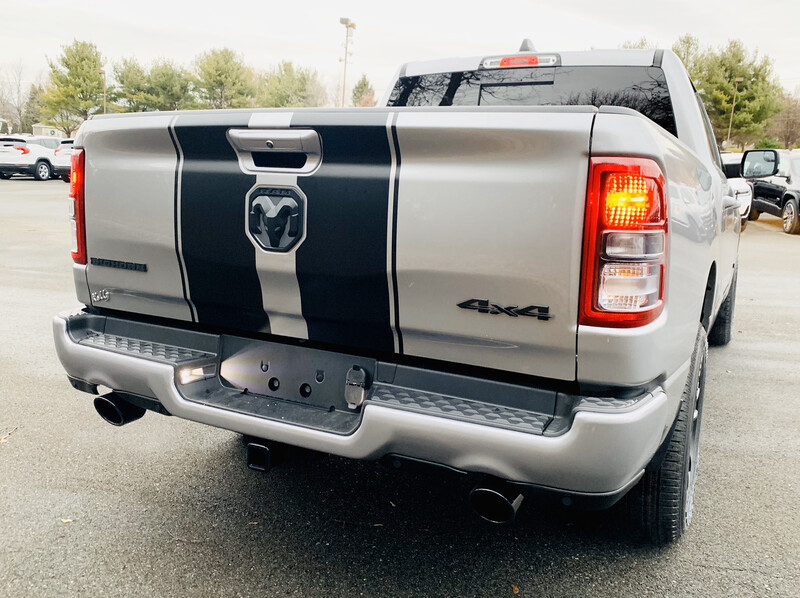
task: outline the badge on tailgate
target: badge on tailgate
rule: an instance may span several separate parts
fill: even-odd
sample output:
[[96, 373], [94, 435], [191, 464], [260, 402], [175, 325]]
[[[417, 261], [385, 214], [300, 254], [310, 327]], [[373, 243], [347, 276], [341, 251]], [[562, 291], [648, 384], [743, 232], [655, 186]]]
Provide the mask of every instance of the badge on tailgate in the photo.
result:
[[485, 299], [469, 299], [456, 305], [463, 309], [474, 310], [481, 314], [498, 315], [503, 314], [514, 318], [522, 316], [534, 317], [540, 320], [548, 320], [553, 318], [548, 306], [538, 305], [529, 305], [525, 307], [520, 307], [516, 305], [505, 306]]
[[248, 230], [252, 238], [259, 246], [268, 251], [287, 252], [296, 245], [303, 236], [305, 199], [297, 189], [291, 188], [267, 187], [260, 187], [252, 191], [248, 200]]

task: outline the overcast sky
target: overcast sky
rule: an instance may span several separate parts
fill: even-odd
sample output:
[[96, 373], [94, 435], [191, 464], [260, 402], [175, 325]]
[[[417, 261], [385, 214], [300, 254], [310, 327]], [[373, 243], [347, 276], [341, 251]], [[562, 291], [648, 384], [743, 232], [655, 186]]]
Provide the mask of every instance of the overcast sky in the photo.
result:
[[681, 35], [689, 32], [706, 45], [721, 47], [730, 39], [740, 38], [749, 49], [771, 56], [780, 82], [792, 92], [800, 88], [800, 0], [552, 0], [547, 2], [518, 0], [442, 2], [433, 0], [407, 0], [393, 3], [368, 0], [243, 1], [239, 0], [176, 2], [168, 0], [102, 0], [0, 0], [0, 69], [12, 68], [21, 61], [26, 82], [47, 76], [46, 56], [56, 57], [62, 47], [76, 39], [95, 42], [109, 66], [125, 57], [135, 57], [145, 63], [162, 56], [188, 66], [197, 55], [210, 48], [229, 47], [242, 55], [247, 64], [262, 71], [285, 59], [317, 70], [332, 90], [341, 80], [341, 61], [345, 31], [338, 18], [349, 17], [356, 23], [351, 61], [348, 70], [348, 88], [365, 72], [380, 96], [401, 62], [459, 56], [486, 55], [516, 51], [523, 37], [531, 38], [539, 51], [615, 48], [627, 40], [636, 40], [642, 36], [666, 49]]

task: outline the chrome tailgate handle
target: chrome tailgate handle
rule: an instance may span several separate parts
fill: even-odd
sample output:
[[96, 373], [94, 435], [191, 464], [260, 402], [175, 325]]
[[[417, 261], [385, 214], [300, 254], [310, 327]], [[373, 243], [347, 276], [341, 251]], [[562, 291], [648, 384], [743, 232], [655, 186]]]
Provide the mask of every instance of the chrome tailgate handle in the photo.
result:
[[311, 129], [230, 129], [227, 134], [229, 141], [236, 152], [243, 170], [258, 172], [289, 172], [305, 174], [315, 171], [322, 159], [321, 142], [318, 133]]

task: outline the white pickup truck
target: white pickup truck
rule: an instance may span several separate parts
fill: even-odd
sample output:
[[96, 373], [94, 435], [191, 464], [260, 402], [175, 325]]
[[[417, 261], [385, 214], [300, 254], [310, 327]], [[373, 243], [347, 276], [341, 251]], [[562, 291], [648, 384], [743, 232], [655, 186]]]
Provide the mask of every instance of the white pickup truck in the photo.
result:
[[381, 108], [362, 109], [245, 110], [135, 114], [91, 118], [75, 138], [71, 190], [75, 288], [84, 310], [54, 317], [56, 350], [74, 388], [93, 394], [99, 415], [120, 426], [151, 410], [242, 433], [249, 438], [248, 464], [264, 471], [288, 445], [358, 459], [426, 462], [480, 477], [469, 499], [479, 515], [496, 522], [512, 520], [525, 492], [547, 492], [568, 505], [608, 507], [624, 496], [632, 524], [656, 544], [678, 538], [691, 521], [698, 461], [708, 339], [717, 345], [729, 342], [735, 293], [740, 220], [705, 111], [680, 60], [668, 50], [514, 54], [406, 64]]

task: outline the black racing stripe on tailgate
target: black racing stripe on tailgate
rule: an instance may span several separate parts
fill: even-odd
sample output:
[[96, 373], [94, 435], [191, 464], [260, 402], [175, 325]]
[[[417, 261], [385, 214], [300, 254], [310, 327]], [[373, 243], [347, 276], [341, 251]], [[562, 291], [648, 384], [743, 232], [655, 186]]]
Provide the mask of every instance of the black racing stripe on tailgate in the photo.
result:
[[263, 309], [261, 289], [255, 262], [255, 249], [245, 233], [246, 213], [246, 193], [255, 185], [256, 177], [241, 172], [235, 152], [226, 138], [227, 129], [234, 127], [247, 127], [250, 113], [225, 113], [186, 115], [179, 116], [175, 124], [175, 132], [184, 155], [184, 161], [181, 179], [181, 248], [185, 264], [190, 297], [196, 308], [199, 322], [219, 326], [239, 329], [269, 331], [269, 319]]
[[386, 128], [386, 114], [350, 113], [295, 113], [291, 127], [311, 127], [319, 133], [322, 143], [322, 164], [312, 176], [298, 177], [298, 184], [307, 198], [307, 236], [296, 253], [296, 265], [303, 313], [311, 340], [387, 352], [394, 352], [394, 339], [391, 328], [387, 274], [387, 228], [391, 157]]
[[399, 143], [396, 124], [397, 120], [397, 113], [392, 116], [391, 132], [395, 155], [396, 166], [394, 179], [391, 183], [394, 187], [394, 194], [392, 224], [391, 255], [392, 273], [392, 288], [394, 303], [395, 330], [398, 338], [398, 353], [404, 353], [402, 332], [400, 326], [399, 297], [399, 293], [397, 277], [397, 224], [399, 196], [399, 186], [401, 163], [401, 159]]
[[182, 157], [180, 148], [174, 130], [174, 118], [168, 129], [169, 135], [176, 153], [176, 163], [174, 181], [174, 195], [173, 199], [174, 203], [173, 214], [174, 237], [176, 257], [180, 273], [183, 296], [190, 310], [190, 315], [193, 322], [197, 320], [194, 308], [188, 298], [186, 279], [179, 243], [180, 236], [179, 231], [180, 214], [178, 213], [180, 180], [179, 178], [182, 164]]

